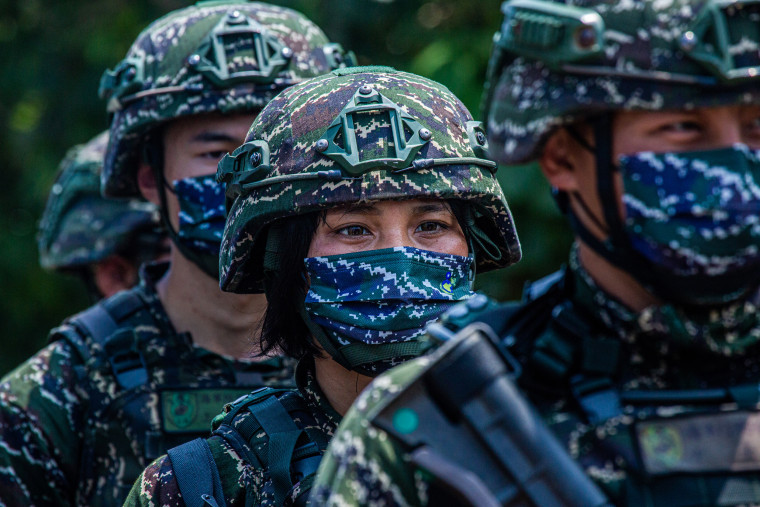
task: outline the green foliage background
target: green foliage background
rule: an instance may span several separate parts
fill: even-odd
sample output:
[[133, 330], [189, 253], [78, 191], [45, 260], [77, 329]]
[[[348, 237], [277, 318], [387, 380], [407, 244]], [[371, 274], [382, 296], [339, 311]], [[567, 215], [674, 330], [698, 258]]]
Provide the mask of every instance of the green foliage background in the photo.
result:
[[[97, 97], [99, 78], [105, 68], [116, 65], [141, 29], [160, 15], [190, 3], [176, 0], [0, 0], [0, 153], [4, 159], [0, 195], [0, 375], [44, 346], [48, 330], [67, 316], [87, 306], [87, 297], [79, 281], [40, 270], [34, 233], [58, 164], [68, 147], [86, 141], [108, 126], [103, 104]], [[493, 33], [498, 29], [501, 19], [498, 0], [276, 0], [272, 2], [298, 9], [322, 26], [330, 38], [357, 52], [360, 63], [388, 65], [429, 77], [447, 85], [478, 116], [479, 101]], [[481, 289], [501, 299], [519, 297], [524, 281], [552, 272], [565, 258], [570, 237], [563, 219], [555, 211], [549, 191], [535, 166], [500, 168], [499, 176], [515, 216], [525, 259], [513, 268], [478, 278]]]

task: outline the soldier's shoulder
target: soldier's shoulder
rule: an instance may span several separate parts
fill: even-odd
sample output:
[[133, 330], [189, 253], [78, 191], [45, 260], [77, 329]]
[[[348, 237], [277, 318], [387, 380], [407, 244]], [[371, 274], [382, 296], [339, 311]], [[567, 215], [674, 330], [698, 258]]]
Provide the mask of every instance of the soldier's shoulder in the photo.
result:
[[[214, 454], [225, 454], [240, 460], [246, 459], [250, 461], [252, 456], [258, 457], [258, 463], [247, 464], [266, 467], [265, 451], [270, 435], [263, 429], [264, 424], [259, 420], [263, 411], [277, 411], [278, 415], [286, 412], [292, 422], [296, 418], [291, 412], [302, 409], [305, 403], [297, 389], [288, 389], [268, 387], [262, 387], [240, 397], [224, 406], [222, 412], [215, 417], [212, 422], [213, 435], [208, 441]], [[246, 449], [253, 449], [253, 455], [236, 448], [243, 443]], [[281, 424], [290, 423], [286, 420], [279, 420]], [[223, 453], [216, 453], [217, 448], [223, 449]], [[276, 403], [277, 407], [271, 407]]]
[[404, 450], [396, 439], [392, 438], [382, 429], [373, 425], [372, 420], [390, 399], [413, 383], [425, 370], [433, 359], [429, 356], [423, 356], [400, 365], [377, 377], [361, 394], [346, 414], [320, 465], [310, 497], [314, 505], [343, 505], [349, 507], [363, 505], [361, 498], [378, 498], [378, 505], [414, 505], [417, 495], [410, 478], [416, 474], [409, 464]]
[[48, 344], [3, 377], [0, 381], [0, 404], [12, 403], [21, 406], [28, 406], [32, 397], [41, 390], [45, 390], [49, 396], [62, 390], [73, 390], [79, 376], [78, 370], [82, 363], [81, 359], [73, 346], [67, 342], [54, 342]]
[[182, 497], [172, 468], [172, 464], [167, 456], [162, 456], [151, 463], [142, 473], [135, 482], [124, 504], [126, 506], [151, 506], [155, 505], [178, 506], [186, 505]]
[[353, 404], [341, 423], [342, 428], [354, 423], [355, 419], [369, 419], [376, 413], [386, 400], [404, 390], [416, 380], [424, 371], [431, 361], [431, 356], [424, 356], [413, 359], [391, 369], [375, 378], [362, 392]]
[[129, 330], [144, 326], [157, 326], [157, 320], [156, 311], [160, 313], [168, 320], [162, 307], [154, 302], [154, 295], [147, 293], [143, 287], [139, 285], [132, 288], [119, 292], [108, 298], [98, 302], [88, 308], [69, 317], [59, 326], [53, 329], [48, 337], [50, 342], [63, 341], [67, 342], [86, 359], [93, 354], [94, 350], [104, 348], [105, 341], [118, 331]]

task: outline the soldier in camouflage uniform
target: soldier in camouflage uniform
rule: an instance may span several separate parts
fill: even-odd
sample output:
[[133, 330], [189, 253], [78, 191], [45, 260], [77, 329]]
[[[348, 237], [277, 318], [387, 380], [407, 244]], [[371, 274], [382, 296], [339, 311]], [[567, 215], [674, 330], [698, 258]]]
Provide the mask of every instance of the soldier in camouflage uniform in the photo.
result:
[[[760, 7], [756, 2], [656, 0], [559, 2], [511, 0], [503, 5], [505, 20], [495, 39], [484, 102], [491, 152], [505, 164], [537, 160], [577, 235], [567, 268], [527, 287], [522, 304], [507, 304], [473, 317], [474, 309], [462, 306], [448, 316], [464, 325], [471, 320], [488, 323], [523, 368], [517, 382], [566, 451], [615, 505], [658, 506], [757, 505], [760, 501], [760, 432], [757, 427], [760, 377], [760, 229]], [[381, 428], [384, 408], [414, 393], [435, 362], [430, 356], [404, 365], [379, 378], [359, 398], [334, 437], [318, 473], [312, 497], [320, 505], [433, 505], [451, 481], [434, 482], [432, 468], [414, 464], [409, 441], [426, 442], [411, 412], [395, 411], [399, 418]], [[453, 463], [456, 477], [485, 478], [484, 457]], [[542, 505], [524, 484], [529, 505]], [[492, 449], [511, 449], [504, 435]], [[529, 476], [527, 460], [511, 464]], [[440, 437], [456, 447], [459, 436]]]
[[218, 160], [240, 144], [255, 114], [281, 90], [301, 80], [325, 73], [341, 65], [343, 53], [318, 27], [296, 11], [260, 3], [214, 1], [177, 10], [156, 21], [141, 33], [125, 58], [114, 70], [105, 72], [101, 86], [112, 120], [102, 180], [104, 195], [120, 198], [144, 197], [158, 206], [171, 241], [170, 264], [147, 265], [136, 288], [120, 293], [72, 318], [51, 333], [52, 343], [4, 378], [0, 386], [0, 497], [6, 505], [120, 505], [143, 467], [172, 447], [208, 433], [208, 422], [225, 402], [262, 385], [292, 385], [292, 362], [273, 353], [253, 359], [257, 352], [252, 339], [265, 306], [264, 296], [225, 294], [218, 289], [218, 254], [224, 222], [224, 189], [214, 181]]
[[120, 200], [103, 198], [100, 193], [100, 177], [108, 141], [108, 132], [103, 132], [85, 144], [72, 148], [62, 162], [40, 223], [37, 237], [41, 266], [46, 269], [75, 274], [83, 280], [94, 302], [137, 284], [139, 265], [169, 252], [165, 234], [161, 233], [159, 212], [156, 206], [141, 199]]
[[213, 437], [177, 447], [146, 469], [131, 492], [126, 505], [226, 505], [303, 505], [319, 460], [340, 419], [359, 391], [377, 374], [422, 352], [424, 327], [457, 301], [470, 298], [474, 272], [508, 265], [519, 260], [520, 250], [507, 204], [494, 175], [497, 165], [488, 159], [485, 134], [460, 101], [441, 85], [421, 77], [383, 67], [359, 67], [337, 71], [290, 88], [269, 103], [253, 124], [244, 144], [220, 163], [218, 178], [227, 183], [228, 216], [221, 254], [221, 288], [242, 294], [265, 290], [269, 304], [261, 336], [263, 351], [277, 348], [297, 358], [296, 390], [263, 389], [234, 401], [214, 421]]

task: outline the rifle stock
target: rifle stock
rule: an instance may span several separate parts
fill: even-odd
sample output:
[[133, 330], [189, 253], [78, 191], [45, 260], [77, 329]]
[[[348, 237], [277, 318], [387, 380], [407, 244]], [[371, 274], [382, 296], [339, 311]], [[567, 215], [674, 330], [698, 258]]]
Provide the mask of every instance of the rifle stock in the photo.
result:
[[431, 363], [413, 383], [390, 399], [373, 420], [374, 424], [402, 443], [415, 464], [434, 478], [432, 491], [445, 495], [446, 504], [468, 506], [570, 506], [589, 507], [611, 505], [598, 488], [572, 459], [539, 417], [535, 409], [520, 392], [514, 381], [517, 364], [508, 352], [498, 345], [499, 341], [489, 326], [475, 322], [452, 337], [434, 353]]

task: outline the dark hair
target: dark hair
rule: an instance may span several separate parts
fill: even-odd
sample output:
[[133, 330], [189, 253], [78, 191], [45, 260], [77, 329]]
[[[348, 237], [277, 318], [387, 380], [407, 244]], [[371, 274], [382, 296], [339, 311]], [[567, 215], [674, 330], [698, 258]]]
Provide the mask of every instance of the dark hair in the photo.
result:
[[[325, 211], [283, 218], [272, 224], [267, 232], [265, 259], [265, 288], [268, 307], [262, 320], [260, 344], [262, 355], [281, 353], [297, 359], [307, 356], [319, 356], [320, 351], [311, 340], [311, 333], [301, 317], [305, 297], [308, 289], [303, 261], [307, 257], [311, 241], [318, 226], [325, 218]], [[465, 218], [469, 205], [462, 201], [451, 200], [447, 202], [469, 242], [469, 235]], [[272, 264], [276, 265], [276, 269], [271, 269]]]
[[312, 343], [307, 325], [300, 316], [307, 289], [303, 259], [307, 257], [309, 248], [320, 219], [324, 219], [324, 212], [315, 212], [307, 214], [284, 218], [274, 223], [267, 232], [267, 240], [268, 246], [272, 244], [270, 235], [277, 234], [276, 251], [271, 250], [264, 255], [274, 255], [279, 269], [265, 270], [265, 285], [267, 301], [267, 309], [262, 321], [260, 343], [262, 355], [281, 353], [298, 359], [310, 355], [318, 355], [319, 351]]

